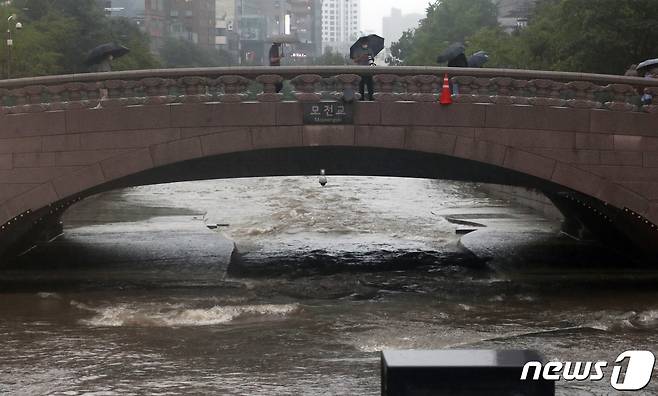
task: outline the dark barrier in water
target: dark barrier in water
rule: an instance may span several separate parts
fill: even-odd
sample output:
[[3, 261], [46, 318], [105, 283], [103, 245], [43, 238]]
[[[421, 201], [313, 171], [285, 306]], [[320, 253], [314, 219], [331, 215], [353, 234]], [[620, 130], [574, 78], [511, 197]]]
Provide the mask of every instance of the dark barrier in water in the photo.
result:
[[520, 380], [523, 368], [527, 362], [534, 361], [542, 362], [543, 358], [536, 352], [530, 351], [451, 350], [432, 351], [410, 350], [406, 351], [383, 351], [381, 358], [381, 372], [382, 396], [497, 396], [555, 396], [555, 385], [554, 381], [538, 380]]

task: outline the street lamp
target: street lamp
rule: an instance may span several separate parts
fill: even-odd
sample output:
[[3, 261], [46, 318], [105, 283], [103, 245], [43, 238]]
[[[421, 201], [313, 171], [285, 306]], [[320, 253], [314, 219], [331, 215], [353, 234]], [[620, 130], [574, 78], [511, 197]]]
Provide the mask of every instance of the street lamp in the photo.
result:
[[8, 50], [8, 55], [6, 68], [7, 78], [8, 80], [11, 76], [11, 70], [12, 54], [13, 44], [14, 46], [12, 35], [12, 21], [15, 21], [15, 25], [14, 26], [16, 30], [20, 30], [24, 27], [21, 22], [16, 21], [16, 14], [13, 14], [8, 17], [7, 22], [7, 27], [6, 36], [7, 34], [6, 42]]

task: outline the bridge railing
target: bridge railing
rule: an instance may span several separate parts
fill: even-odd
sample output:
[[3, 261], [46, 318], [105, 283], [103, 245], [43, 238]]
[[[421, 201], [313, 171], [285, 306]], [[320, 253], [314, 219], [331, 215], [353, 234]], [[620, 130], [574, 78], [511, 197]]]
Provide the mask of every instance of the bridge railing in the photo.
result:
[[[103, 96], [102, 107], [150, 104], [205, 102], [235, 103], [248, 101], [273, 102], [288, 100], [307, 102], [341, 99], [346, 88], [352, 88], [356, 93], [362, 76], [373, 76], [375, 84], [375, 100], [382, 102], [404, 101], [431, 102], [437, 100], [442, 84], [443, 74], [448, 73], [455, 88], [454, 100], [461, 103], [490, 103], [516, 105], [565, 107], [619, 111], [635, 111], [658, 112], [658, 106], [640, 106], [640, 95], [646, 91], [658, 98], [658, 80], [620, 76], [574, 73], [518, 70], [427, 67], [370, 67], [338, 66], [334, 67], [275, 67], [167, 69], [67, 75], [17, 79], [0, 81], [0, 114], [88, 108], [97, 106]], [[276, 93], [276, 85], [285, 81], [286, 87], [281, 93]]]

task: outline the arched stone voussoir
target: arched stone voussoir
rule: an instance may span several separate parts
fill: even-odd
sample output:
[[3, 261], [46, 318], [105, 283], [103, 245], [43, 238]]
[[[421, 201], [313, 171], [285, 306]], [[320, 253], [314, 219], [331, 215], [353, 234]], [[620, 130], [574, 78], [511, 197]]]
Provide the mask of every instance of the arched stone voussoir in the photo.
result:
[[[564, 107], [464, 104], [445, 106], [430, 102], [398, 102], [356, 103], [354, 123], [334, 125], [304, 124], [302, 103], [196, 103], [149, 105], [102, 109], [65, 110], [57, 112], [0, 116], [7, 124], [0, 124], [0, 154], [4, 160], [0, 168], [0, 184], [33, 183], [35, 187], [11, 197], [0, 198], [0, 226], [28, 210], [35, 211], [117, 184], [128, 178], [139, 185], [143, 173], [166, 171], [187, 163], [233, 155], [288, 150], [301, 158], [300, 150], [324, 155], [339, 147], [348, 159], [358, 162], [362, 156], [404, 152], [405, 159], [428, 158], [464, 165], [482, 175], [487, 172], [505, 174], [502, 181], [511, 173], [524, 176], [515, 182], [527, 180], [582, 194], [622, 210], [627, 208], [658, 223], [658, 211], [648, 200], [654, 195], [648, 182], [655, 182], [658, 133], [649, 128], [652, 115], [607, 112], [603, 110]], [[384, 160], [376, 164], [382, 169], [350, 169], [353, 173], [366, 172], [394, 176], [403, 173]], [[233, 174], [226, 168], [219, 177], [249, 177], [252, 168], [246, 166]], [[435, 177], [455, 177], [448, 168], [440, 174], [413, 172], [407, 174]], [[175, 170], [161, 179], [171, 181], [195, 175], [181, 175]], [[631, 190], [621, 184], [634, 181], [644, 182]], [[303, 88], [316, 82], [314, 77], [297, 83]], [[291, 165], [278, 173], [297, 172], [301, 167]], [[468, 180], [470, 174], [462, 170], [458, 180]]]

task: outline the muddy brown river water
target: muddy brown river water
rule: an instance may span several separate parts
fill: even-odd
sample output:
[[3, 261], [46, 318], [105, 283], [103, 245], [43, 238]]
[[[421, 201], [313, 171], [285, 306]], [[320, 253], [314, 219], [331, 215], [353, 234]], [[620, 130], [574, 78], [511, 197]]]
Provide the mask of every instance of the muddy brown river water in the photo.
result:
[[[224, 180], [149, 186], [111, 192], [85, 200], [65, 214], [65, 234], [50, 244], [32, 250], [0, 270], [0, 395], [171, 395], [184, 394], [269, 395], [379, 395], [379, 351], [383, 349], [427, 349], [450, 348], [537, 349], [550, 359], [581, 361], [613, 360], [620, 353], [631, 348], [658, 351], [658, 302], [657, 273], [650, 266], [634, 265], [597, 245], [574, 242], [558, 234], [559, 224], [509, 203], [489, 197], [472, 185], [422, 179], [331, 177], [327, 188], [321, 188], [313, 177]], [[608, 382], [559, 382], [559, 395], [615, 395]], [[477, 231], [460, 240], [454, 218], [467, 219]], [[643, 394], [658, 394], [658, 380], [654, 380]]]

